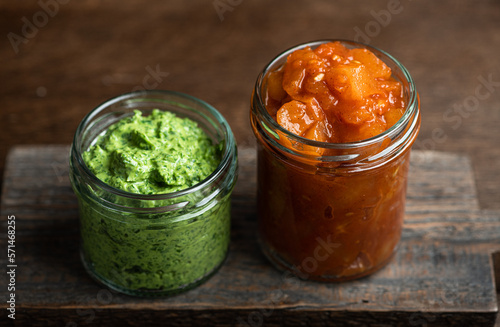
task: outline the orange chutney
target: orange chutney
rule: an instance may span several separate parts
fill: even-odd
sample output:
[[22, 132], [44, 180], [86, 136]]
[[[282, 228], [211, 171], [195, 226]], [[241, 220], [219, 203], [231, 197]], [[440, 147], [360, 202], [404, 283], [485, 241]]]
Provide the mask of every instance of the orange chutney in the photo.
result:
[[330, 281], [340, 281], [361, 277], [377, 270], [390, 260], [400, 239], [403, 222], [410, 149], [418, 133], [420, 120], [418, 96], [411, 78], [405, 68], [389, 55], [375, 48], [347, 41], [318, 41], [292, 48], [274, 59], [259, 76], [252, 99], [251, 122], [258, 144], [258, 201], [259, 241], [264, 253], [279, 268], [290, 270], [302, 278]]

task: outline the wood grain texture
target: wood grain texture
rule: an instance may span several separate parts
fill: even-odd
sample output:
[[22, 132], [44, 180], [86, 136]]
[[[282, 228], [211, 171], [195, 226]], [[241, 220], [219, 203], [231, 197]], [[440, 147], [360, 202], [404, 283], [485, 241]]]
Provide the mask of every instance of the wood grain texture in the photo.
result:
[[[202, 286], [178, 296], [162, 299], [139, 299], [110, 291], [91, 280], [81, 265], [78, 252], [79, 238], [77, 205], [68, 180], [68, 146], [19, 146], [10, 151], [6, 166], [0, 212], [1, 226], [5, 231], [7, 215], [16, 215], [16, 254], [18, 269], [16, 294], [18, 315], [16, 322], [35, 326], [58, 325], [153, 325], [167, 321], [175, 326], [206, 324], [229, 326], [333, 325], [338, 326], [493, 326], [498, 311], [491, 253], [500, 249], [500, 213], [493, 211], [483, 212], [479, 208], [469, 159], [462, 155], [415, 150], [412, 154], [408, 193], [408, 203], [402, 240], [398, 251], [388, 266], [370, 277], [341, 284], [319, 283], [301, 280], [271, 267], [258, 248], [255, 237], [256, 212], [255, 207], [255, 149], [240, 147], [239, 152], [240, 171], [232, 202], [232, 228], [230, 254], [221, 270]], [[6, 236], [1, 233], [0, 248], [6, 248]], [[5, 303], [8, 294], [2, 288], [0, 300]], [[4, 285], [7, 276], [1, 274], [0, 284]], [[1, 257], [0, 266], [6, 266], [6, 257]]]
[[[105, 100], [139, 87], [174, 90], [191, 94], [212, 104], [227, 118], [240, 145], [252, 146], [253, 137], [248, 120], [250, 95], [258, 74], [265, 64], [283, 50], [299, 43], [324, 38], [358, 39], [389, 52], [408, 68], [414, 79], [420, 95], [422, 112], [422, 127], [415, 148], [421, 150], [436, 150], [467, 154], [471, 161], [478, 192], [478, 201], [482, 209], [500, 209], [499, 139], [500, 135], [500, 76], [498, 24], [500, 20], [500, 2], [495, 0], [453, 0], [431, 1], [347, 0], [325, 1], [321, 0], [267, 1], [191, 0], [187, 1], [149, 0], [147, 5], [138, 0], [92, 0], [62, 1], [56, 12], [22, 43], [14, 47], [7, 37], [11, 32], [23, 38], [23, 26], [43, 10], [38, 1], [0, 1], [0, 74], [3, 82], [0, 91], [0, 171], [4, 168], [6, 154], [12, 146], [19, 144], [36, 144], [70, 143], [78, 124], [85, 114]], [[151, 69], [163, 72], [157, 79], [147, 79]], [[493, 81], [489, 89], [478, 89], [484, 79]], [[392, 14], [387, 15], [389, 3], [400, 3]], [[215, 4], [231, 4], [218, 11]], [[59, 0], [43, 0], [42, 3], [53, 3]]]

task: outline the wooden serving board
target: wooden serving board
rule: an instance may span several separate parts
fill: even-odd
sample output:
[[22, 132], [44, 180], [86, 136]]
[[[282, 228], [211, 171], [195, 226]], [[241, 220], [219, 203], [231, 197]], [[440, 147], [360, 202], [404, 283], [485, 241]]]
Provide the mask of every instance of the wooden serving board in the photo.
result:
[[[254, 149], [239, 149], [239, 179], [233, 195], [232, 224], [232, 238], [229, 257], [217, 274], [198, 288], [174, 297], [158, 299], [142, 299], [119, 294], [96, 283], [86, 274], [79, 258], [79, 237], [77, 203], [68, 179], [68, 146], [19, 146], [12, 149], [7, 159], [1, 200], [0, 267], [7, 270], [7, 216], [16, 216], [16, 291], [16, 323], [33, 326], [138, 325], [167, 325], [184, 326], [205, 324], [231, 326], [331, 325], [340, 326], [493, 326], [497, 315], [497, 304], [492, 253], [500, 248], [500, 214], [496, 212], [483, 212], [479, 210], [471, 166], [468, 157], [447, 153], [413, 151], [408, 188], [407, 212], [402, 240], [397, 254], [387, 266], [372, 276], [351, 282], [331, 284], [299, 280], [273, 268], [262, 255], [257, 245], [255, 236], [256, 220], [256, 159]], [[14, 322], [6, 317], [8, 275], [2, 272], [0, 279], [3, 323]]]

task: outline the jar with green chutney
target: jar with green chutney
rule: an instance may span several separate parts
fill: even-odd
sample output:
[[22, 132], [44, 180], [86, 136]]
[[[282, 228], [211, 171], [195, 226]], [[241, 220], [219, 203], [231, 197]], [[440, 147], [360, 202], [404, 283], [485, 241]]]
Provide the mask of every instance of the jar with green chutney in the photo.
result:
[[237, 178], [237, 151], [234, 136], [227, 122], [219, 112], [207, 103], [185, 94], [169, 91], [142, 91], [122, 95], [105, 102], [86, 115], [76, 130], [70, 154], [70, 180], [78, 199], [81, 237], [81, 258], [86, 271], [97, 281], [116, 291], [135, 296], [164, 296], [176, 294], [200, 285], [216, 272], [226, 258], [230, 237], [230, 197]]

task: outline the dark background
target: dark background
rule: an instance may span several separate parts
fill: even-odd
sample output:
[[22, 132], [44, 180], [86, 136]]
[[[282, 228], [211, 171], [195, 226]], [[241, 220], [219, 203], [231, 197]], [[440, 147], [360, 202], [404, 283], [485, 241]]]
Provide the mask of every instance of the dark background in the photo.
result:
[[248, 120], [249, 100], [256, 77], [265, 64], [283, 50], [299, 43], [326, 38], [356, 39], [387, 51], [405, 65], [413, 76], [420, 94], [422, 114], [422, 129], [414, 149], [467, 153], [472, 161], [482, 209], [500, 209], [499, 141], [500, 137], [500, 1], [433, 1], [429, 0], [331, 1], [324, 0], [312, 1], [213, 0], [197, 1], [66, 0], [12, 1], [2, 0], [0, 6], [0, 169], [4, 169], [6, 156], [10, 148], [17, 144], [69, 144], [79, 122], [86, 113], [107, 99], [139, 88], [170, 89], [190, 94], [208, 102], [221, 111], [232, 127], [240, 146], [252, 146], [254, 142]]

